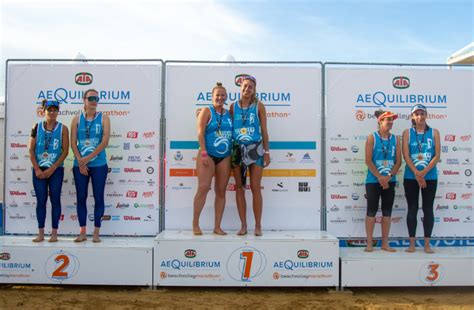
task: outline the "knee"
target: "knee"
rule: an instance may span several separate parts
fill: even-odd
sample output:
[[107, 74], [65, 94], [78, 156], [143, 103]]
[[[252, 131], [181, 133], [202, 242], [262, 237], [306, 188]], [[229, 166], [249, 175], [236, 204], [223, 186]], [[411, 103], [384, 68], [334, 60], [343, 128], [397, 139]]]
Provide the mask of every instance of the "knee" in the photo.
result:
[[210, 187], [207, 185], [199, 185], [197, 190], [197, 194], [200, 195], [207, 195], [208, 191], [209, 193]]
[[250, 186], [252, 193], [253, 194], [257, 194], [261, 193], [261, 185], [259, 184], [251, 184]]

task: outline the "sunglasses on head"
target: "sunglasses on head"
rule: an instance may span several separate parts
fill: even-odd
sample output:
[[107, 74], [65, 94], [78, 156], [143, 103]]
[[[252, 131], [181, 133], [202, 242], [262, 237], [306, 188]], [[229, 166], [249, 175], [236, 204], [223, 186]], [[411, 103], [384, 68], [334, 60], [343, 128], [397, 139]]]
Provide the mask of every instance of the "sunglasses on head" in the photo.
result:
[[94, 102], [99, 102], [99, 97], [97, 96], [88, 96], [87, 99], [89, 102], [92, 102], [96, 101]]
[[47, 109], [51, 107], [54, 107], [59, 108], [59, 102], [55, 100], [49, 100], [45, 102], [44, 108]]
[[247, 75], [243, 77], [243, 80], [250, 80], [254, 82], [256, 85], [256, 78], [250, 75]]

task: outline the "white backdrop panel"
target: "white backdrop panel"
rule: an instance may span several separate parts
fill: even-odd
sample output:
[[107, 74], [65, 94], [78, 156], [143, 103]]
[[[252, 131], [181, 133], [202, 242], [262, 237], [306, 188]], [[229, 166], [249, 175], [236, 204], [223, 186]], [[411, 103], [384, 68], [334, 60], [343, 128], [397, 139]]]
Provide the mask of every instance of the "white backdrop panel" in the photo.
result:
[[[5, 193], [6, 222], [5, 233], [34, 233], [38, 230], [35, 211], [36, 201], [32, 184], [32, 173], [27, 146], [32, 125], [43, 118], [37, 112], [43, 98], [61, 101], [59, 120], [69, 128], [73, 116], [81, 112], [83, 108], [82, 97], [83, 92], [90, 88], [98, 89], [100, 95], [99, 110], [109, 115], [111, 120], [111, 133], [109, 145], [106, 150], [109, 170], [105, 192], [105, 213], [102, 232], [106, 235], [155, 235], [159, 228], [158, 209], [159, 134], [161, 91], [161, 62], [124, 64], [115, 63], [99, 64], [9, 63], [8, 70], [6, 146]], [[62, 213], [59, 233], [66, 234], [77, 233], [78, 229], [76, 210], [76, 192], [72, 174], [73, 154], [71, 150], [65, 162], [65, 174], [62, 193]], [[88, 203], [89, 231], [93, 228], [93, 205], [92, 190], [90, 186]], [[48, 201], [46, 229], [50, 229], [50, 206]]]
[[[367, 170], [364, 158], [366, 137], [377, 129], [377, 123], [373, 113], [379, 108], [397, 113], [399, 117], [394, 123], [392, 132], [400, 137], [403, 131], [411, 126], [410, 107], [417, 103], [422, 103], [428, 107], [428, 124], [440, 131], [442, 151], [441, 161], [438, 165], [439, 181], [434, 207], [435, 221], [433, 236], [473, 236], [472, 185], [472, 111], [474, 76], [472, 70], [414, 68], [391, 69], [387, 68], [335, 68], [328, 67], [326, 72], [327, 112], [327, 230], [338, 237], [365, 237], [364, 219], [366, 214], [365, 181]], [[404, 237], [408, 235], [406, 224], [407, 206], [403, 188], [403, 176], [405, 165], [404, 161], [397, 178], [396, 196], [392, 216], [391, 237]], [[417, 236], [422, 236], [423, 229], [421, 220], [423, 213], [420, 207]], [[380, 225], [376, 225], [375, 236], [380, 236]], [[377, 223], [381, 218], [381, 210], [377, 215]]]
[[[319, 65], [236, 65], [167, 63], [166, 68], [166, 131], [167, 135], [166, 148], [166, 229], [191, 229], [193, 200], [197, 184], [195, 162], [198, 149], [196, 127], [196, 110], [211, 104], [211, 91], [217, 81], [223, 82], [228, 92], [228, 105], [237, 100], [240, 92], [235, 82], [239, 74], [251, 74], [257, 78], [257, 94], [266, 107], [271, 151], [271, 165], [265, 169], [262, 182], [264, 202], [263, 229], [320, 229], [320, 169], [321, 69]], [[232, 176], [228, 187], [226, 207], [223, 222], [223, 229], [238, 229], [240, 224], [236, 210], [235, 197], [235, 183]], [[211, 190], [207, 198], [206, 205], [201, 216], [201, 226], [204, 230], [213, 228], [214, 216], [213, 206], [214, 194]], [[251, 192], [247, 190], [247, 198], [249, 227], [253, 227], [254, 223], [251, 208]]]

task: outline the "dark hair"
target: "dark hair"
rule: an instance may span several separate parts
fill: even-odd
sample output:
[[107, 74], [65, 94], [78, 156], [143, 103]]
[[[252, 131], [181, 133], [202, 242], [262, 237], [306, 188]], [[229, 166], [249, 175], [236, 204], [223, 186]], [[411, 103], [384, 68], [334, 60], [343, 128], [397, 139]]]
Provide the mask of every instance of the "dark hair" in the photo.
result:
[[[413, 129], [414, 128], [416, 127], [416, 123], [413, 119], [412, 117], [411, 121]], [[430, 128], [430, 126], [427, 126], [429, 125], [425, 123], [425, 130], [429, 130]]]
[[251, 105], [254, 102], [258, 102], [256, 96], [257, 91], [256, 90], [256, 80], [253, 76], [247, 75], [243, 77], [242, 84], [240, 85], [243, 85], [243, 82], [247, 80], [251, 81], [254, 85], [254, 92], [251, 98], [250, 103]]
[[43, 99], [41, 105], [43, 110], [45, 110], [46, 104], [48, 100], [47, 99]]
[[83, 97], [83, 99], [86, 99], [87, 98], [87, 94], [92, 91], [97, 92], [95, 93], [100, 93], [95, 89], [88, 89], [84, 92]]
[[212, 94], [214, 94], [214, 91], [220, 88], [224, 90], [227, 93], [226, 89], [221, 82], [216, 82], [216, 86], [214, 86], [214, 88], [212, 90]]

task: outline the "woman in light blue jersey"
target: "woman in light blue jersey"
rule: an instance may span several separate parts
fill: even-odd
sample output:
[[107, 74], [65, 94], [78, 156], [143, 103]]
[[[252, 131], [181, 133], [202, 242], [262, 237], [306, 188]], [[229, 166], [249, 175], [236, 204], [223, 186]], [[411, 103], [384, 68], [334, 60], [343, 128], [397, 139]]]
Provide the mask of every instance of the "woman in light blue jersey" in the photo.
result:
[[401, 165], [401, 146], [398, 138], [390, 132], [393, 126], [393, 122], [398, 116], [388, 111], [379, 110], [374, 113], [378, 123], [378, 130], [367, 137], [365, 148], [365, 161], [368, 167], [368, 172], [366, 180], [367, 208], [365, 223], [367, 238], [367, 245], [364, 251], [369, 252], [373, 252], [373, 232], [376, 219], [375, 217], [379, 207], [379, 202], [381, 199], [382, 219], [381, 223], [382, 235], [382, 240], [381, 249], [390, 252], [395, 252], [395, 250], [389, 246], [388, 242], [391, 220], [391, 216], [395, 195], [396, 175]]
[[68, 128], [57, 120], [59, 109], [59, 102], [51, 100], [43, 100], [42, 107], [46, 119], [36, 124], [32, 130], [29, 142], [29, 150], [30, 158], [33, 168], [33, 184], [37, 200], [36, 213], [39, 231], [37, 236], [32, 242], [40, 242], [44, 240], [44, 231], [46, 215], [46, 205], [49, 193], [52, 209], [52, 233], [49, 242], [57, 242], [58, 227], [61, 214], [61, 195], [64, 172], [63, 162], [68, 155], [69, 145], [69, 141]]
[[104, 191], [108, 169], [105, 149], [109, 143], [110, 129], [110, 122], [109, 117], [101, 112], [96, 111], [99, 100], [98, 92], [92, 88], [84, 92], [83, 100], [84, 102], [84, 112], [74, 117], [71, 124], [71, 146], [75, 157], [73, 171], [76, 189], [77, 205], [77, 211], [80, 228], [80, 235], [73, 241], [80, 242], [87, 240], [86, 228], [87, 220], [87, 207], [86, 203], [88, 195], [88, 184], [91, 179], [95, 204], [94, 207], [94, 225], [93, 242], [100, 242], [100, 228], [105, 206], [104, 199]]
[[224, 107], [227, 96], [226, 89], [218, 82], [212, 91], [212, 105], [201, 110], [198, 116], [198, 124], [197, 128], [198, 134], [199, 150], [196, 163], [197, 167], [198, 181], [198, 188], [194, 198], [193, 227], [193, 235], [202, 235], [202, 231], [199, 224], [199, 219], [206, 200], [207, 195], [211, 186], [211, 182], [213, 177], [215, 178], [215, 200], [214, 205], [215, 211], [214, 228], [213, 233], [219, 235], [227, 235], [221, 228], [221, 223], [224, 211], [226, 190], [230, 174], [230, 159], [232, 143], [232, 120], [229, 113]]
[[434, 200], [436, 195], [438, 175], [436, 165], [440, 158], [440, 152], [441, 148], [439, 131], [428, 126], [426, 122], [427, 114], [427, 110], [425, 106], [421, 104], [417, 104], [411, 109], [412, 124], [412, 128], [408, 129], [403, 132], [403, 154], [406, 164], [404, 178], [404, 188], [408, 207], [407, 222], [410, 243], [407, 252], [414, 252], [415, 250], [417, 219], [417, 214], [419, 206], [419, 193], [421, 188], [422, 199], [424, 240], [424, 251], [427, 253], [434, 253], [430, 245], [430, 240], [434, 224], [434, 211], [433, 213]]
[[261, 223], [263, 207], [263, 200], [261, 190], [261, 181], [263, 173], [263, 168], [270, 164], [269, 141], [267, 126], [266, 110], [262, 102], [256, 99], [256, 86], [257, 82], [254, 76], [244, 75], [241, 80], [240, 92], [240, 100], [232, 104], [230, 111], [233, 117], [234, 128], [233, 133], [234, 145], [232, 157], [232, 163], [234, 175], [236, 183], [236, 201], [239, 215], [241, 222], [241, 228], [237, 234], [240, 235], [247, 235], [247, 229], [245, 187], [248, 168], [250, 171], [250, 187], [252, 194], [252, 202], [255, 220], [255, 230], [254, 234], [257, 236], [262, 236], [262, 228]]

